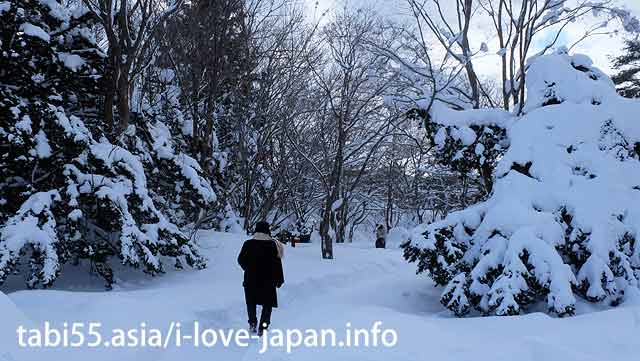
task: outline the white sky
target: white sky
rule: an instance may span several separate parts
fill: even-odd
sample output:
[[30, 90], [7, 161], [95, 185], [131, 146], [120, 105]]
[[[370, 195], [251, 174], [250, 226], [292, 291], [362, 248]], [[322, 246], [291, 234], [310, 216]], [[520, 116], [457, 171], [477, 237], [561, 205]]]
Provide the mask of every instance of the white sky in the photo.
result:
[[[588, 39], [578, 45], [573, 51], [585, 54], [592, 58], [595, 64], [606, 72], [610, 72], [610, 57], [618, 54], [623, 46], [624, 33], [612, 36], [599, 36]], [[404, 0], [305, 0], [312, 9], [318, 3], [318, 14], [332, 7], [347, 5], [355, 7], [373, 7], [381, 14], [385, 16], [402, 18], [408, 14]], [[489, 54], [480, 59], [476, 59], [475, 63], [478, 73], [491, 77], [498, 77], [499, 63], [499, 57], [495, 53], [499, 50], [496, 41], [492, 41], [492, 37], [490, 29], [485, 30], [480, 25], [474, 33], [474, 43], [478, 43], [473, 47], [478, 48], [483, 41], [489, 45]], [[558, 45], [571, 45], [584, 34], [585, 29], [591, 24], [596, 23], [597, 19], [591, 18], [568, 26]], [[627, 8], [640, 19], [640, 0], [617, 0], [617, 5]], [[536, 52], [533, 48], [532, 54]]]

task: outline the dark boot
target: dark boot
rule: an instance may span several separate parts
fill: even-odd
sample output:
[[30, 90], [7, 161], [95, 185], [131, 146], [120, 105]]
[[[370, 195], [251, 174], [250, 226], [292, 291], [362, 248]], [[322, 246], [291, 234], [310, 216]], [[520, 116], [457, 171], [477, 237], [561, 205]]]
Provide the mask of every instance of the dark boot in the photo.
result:
[[258, 322], [256, 312], [256, 305], [248, 301], [247, 304], [247, 311], [249, 327], [249, 331], [252, 333], [256, 333], [257, 329]]
[[260, 321], [260, 323], [258, 331], [258, 335], [262, 335], [264, 330], [265, 330], [269, 327], [272, 310], [272, 307], [268, 306], [262, 306]]

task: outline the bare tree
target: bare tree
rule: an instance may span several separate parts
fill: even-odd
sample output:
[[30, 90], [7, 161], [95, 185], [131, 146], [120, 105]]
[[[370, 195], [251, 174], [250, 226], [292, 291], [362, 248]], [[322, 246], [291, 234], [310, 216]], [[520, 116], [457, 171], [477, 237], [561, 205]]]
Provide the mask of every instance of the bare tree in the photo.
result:
[[[133, 91], [134, 79], [149, 65], [157, 46], [154, 40], [154, 33], [165, 21], [180, 10], [183, 0], [168, 1], [164, 0], [82, 0], [83, 4], [99, 19], [106, 40], [107, 56], [107, 67], [105, 85], [104, 115], [106, 123], [113, 127], [115, 133], [121, 133], [128, 127], [131, 115], [131, 109], [130, 98]], [[117, 99], [118, 125], [115, 124], [114, 111]]]
[[568, 25], [579, 19], [595, 14], [605, 20], [585, 29], [585, 33], [572, 47], [592, 36], [611, 33], [606, 29], [610, 20], [619, 19], [627, 31], [640, 32], [640, 23], [626, 10], [616, 7], [614, 0], [593, 1], [579, 0], [572, 3], [554, 0], [458, 0], [452, 1], [434, 0], [407, 0], [418, 29], [420, 42], [439, 45], [439, 51], [443, 52], [445, 60], [454, 60], [456, 64], [451, 66], [464, 68], [467, 85], [457, 89], [475, 109], [482, 106], [482, 98], [492, 99], [491, 90], [486, 88], [475, 71], [474, 60], [478, 55], [488, 52], [488, 45], [484, 43], [475, 45], [470, 43], [470, 35], [475, 23], [488, 20], [492, 27], [500, 48], [497, 53], [501, 60], [502, 107], [506, 110], [514, 109], [519, 114], [522, 110], [526, 87], [524, 74], [527, 68], [527, 59], [532, 56], [531, 52], [536, 39], [551, 34], [551, 39], [537, 55], [544, 54], [555, 46]]
[[[312, 40], [315, 35], [316, 25], [306, 23], [301, 6], [289, 5], [287, 1], [272, 1], [268, 11], [249, 18], [253, 20], [252, 38], [255, 42], [257, 62], [253, 71], [257, 85], [253, 92], [255, 105], [252, 109], [251, 116], [235, 121], [239, 123], [253, 121], [254, 125], [246, 124], [255, 129], [255, 150], [251, 152], [240, 152], [238, 162], [241, 166], [239, 174], [243, 181], [238, 187], [243, 198], [238, 204], [245, 222], [245, 227], [249, 228], [256, 222], [262, 219], [272, 218], [276, 222], [291, 215], [292, 211], [285, 206], [291, 193], [288, 187], [291, 181], [287, 177], [288, 170], [291, 166], [294, 150], [287, 146], [288, 142], [285, 129], [293, 120], [302, 116], [306, 111], [304, 101], [310, 79], [309, 63]], [[238, 143], [243, 144], [248, 138], [239, 138]]]
[[[379, 20], [373, 12], [361, 10], [355, 11], [345, 9], [340, 12], [324, 27], [320, 39], [328, 55], [324, 63], [312, 68], [320, 99], [313, 127], [313, 138], [307, 140], [307, 144], [294, 144], [300, 153], [312, 166], [321, 181], [324, 193], [320, 218], [320, 236], [322, 240], [322, 258], [333, 258], [333, 241], [343, 242], [348, 228], [351, 196], [369, 169], [381, 142], [389, 133], [393, 123], [399, 120], [398, 112], [384, 103], [383, 98], [393, 83], [384, 75], [389, 59], [367, 50], [366, 44], [373, 39], [384, 41]], [[313, 152], [304, 151], [302, 147], [315, 147]]]

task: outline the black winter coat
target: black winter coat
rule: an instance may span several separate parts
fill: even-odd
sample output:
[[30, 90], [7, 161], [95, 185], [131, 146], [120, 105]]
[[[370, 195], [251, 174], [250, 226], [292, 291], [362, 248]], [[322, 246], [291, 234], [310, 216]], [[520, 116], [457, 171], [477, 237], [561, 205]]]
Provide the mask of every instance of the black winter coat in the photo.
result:
[[245, 289], [245, 296], [247, 304], [253, 304], [266, 306], [277, 307], [277, 298], [276, 287], [280, 287], [284, 283], [284, 279], [282, 265], [274, 240], [263, 240], [251, 239], [244, 242], [237, 261], [244, 271], [244, 278], [243, 285]]

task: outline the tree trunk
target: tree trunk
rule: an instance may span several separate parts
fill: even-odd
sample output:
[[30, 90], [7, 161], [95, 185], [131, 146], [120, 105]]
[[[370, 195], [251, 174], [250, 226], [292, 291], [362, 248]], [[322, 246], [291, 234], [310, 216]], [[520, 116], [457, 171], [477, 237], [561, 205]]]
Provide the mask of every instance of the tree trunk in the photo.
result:
[[392, 180], [393, 172], [393, 162], [390, 162], [389, 167], [389, 173], [387, 176], [387, 200], [385, 210], [385, 221], [387, 229], [390, 229], [393, 219], [393, 178]]
[[480, 108], [480, 96], [479, 81], [471, 60], [471, 52], [469, 40], [469, 32], [471, 19], [473, 12], [473, 0], [465, 0], [464, 13], [464, 27], [462, 31], [462, 46], [464, 59], [466, 63], [465, 68], [472, 93], [472, 102], [474, 108]]
[[248, 174], [245, 174], [244, 187], [243, 205], [242, 205], [244, 221], [245, 225], [245, 229], [249, 229], [252, 225], [253, 213], [252, 201], [253, 197], [251, 190], [252, 180], [252, 176]]
[[116, 99], [118, 92], [118, 83], [120, 67], [118, 63], [121, 56], [121, 49], [118, 44], [109, 39], [110, 43], [108, 51], [107, 63], [104, 78], [104, 92], [105, 96], [104, 101], [104, 118], [112, 137], [119, 133], [119, 124], [116, 124], [114, 114], [114, 107], [116, 103]]
[[333, 248], [332, 239], [329, 234], [329, 230], [331, 221], [331, 206], [333, 202], [331, 196], [326, 200], [322, 215], [322, 219], [319, 230], [321, 238], [321, 247], [322, 255], [323, 259], [333, 259]]
[[337, 220], [336, 243], [345, 243], [347, 222], [348, 208], [346, 200], [346, 197], [343, 196], [341, 205], [339, 213], [339, 217]]
[[486, 194], [487, 195], [488, 195], [492, 192], [493, 184], [493, 180], [492, 175], [493, 169], [490, 165], [486, 164], [484, 164], [479, 167], [478, 171], [481, 176], [483, 187]]
[[[200, 86], [200, 79], [199, 75], [201, 71], [199, 67], [196, 66], [196, 70], [191, 73], [192, 83], [191, 108], [192, 119], [192, 123], [191, 146], [192, 154], [199, 154], [198, 149], [200, 140], [199, 127], [200, 112], [199, 108], [200, 100], [200, 94], [199, 90]], [[203, 164], [202, 159], [198, 158], [201, 165]]]
[[340, 193], [340, 189], [343, 163], [343, 151], [344, 137], [342, 133], [342, 126], [340, 121], [338, 127], [338, 145], [334, 162], [331, 177], [329, 181], [330, 187], [325, 203], [322, 215], [322, 220], [320, 226], [320, 234], [322, 242], [322, 257], [325, 259], [333, 259], [333, 239], [329, 233], [333, 219], [333, 205], [338, 198]]
[[129, 124], [130, 120], [129, 95], [130, 87], [128, 70], [126, 66], [124, 66], [119, 70], [118, 85], [118, 106], [119, 124], [119, 128], [120, 132], [124, 132], [127, 128]]

